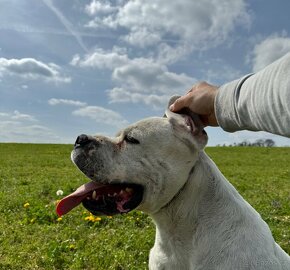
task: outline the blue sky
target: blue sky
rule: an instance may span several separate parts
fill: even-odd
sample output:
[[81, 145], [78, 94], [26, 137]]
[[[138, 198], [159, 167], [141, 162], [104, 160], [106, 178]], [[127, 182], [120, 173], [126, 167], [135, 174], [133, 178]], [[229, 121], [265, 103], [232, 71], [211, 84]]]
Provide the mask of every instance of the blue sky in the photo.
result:
[[[195, 83], [203, 80], [219, 85], [238, 78], [245, 74], [258, 71], [290, 51], [290, 2], [286, 0], [269, 1], [261, 0], [246, 1], [242, 0], [182, 0], [169, 2], [164, 0], [131, 1], [117, 0], [112, 1], [82, 0], [0, 0], [0, 142], [73, 143], [77, 135], [83, 133], [113, 136], [120, 128], [146, 117], [163, 115], [167, 101], [172, 94], [184, 94]], [[228, 144], [245, 140], [254, 141], [260, 138], [273, 138], [278, 145], [290, 145], [290, 140], [262, 132], [257, 133], [245, 131], [233, 133], [227, 133], [218, 128], [206, 128], [209, 135], [209, 145]]]

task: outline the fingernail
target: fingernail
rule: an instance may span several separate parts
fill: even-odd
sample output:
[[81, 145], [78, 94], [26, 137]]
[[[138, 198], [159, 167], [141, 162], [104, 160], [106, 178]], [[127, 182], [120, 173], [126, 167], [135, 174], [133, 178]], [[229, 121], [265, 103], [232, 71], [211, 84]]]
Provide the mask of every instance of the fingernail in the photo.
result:
[[171, 104], [169, 108], [172, 112], [174, 108], [174, 107], [173, 103], [172, 106]]

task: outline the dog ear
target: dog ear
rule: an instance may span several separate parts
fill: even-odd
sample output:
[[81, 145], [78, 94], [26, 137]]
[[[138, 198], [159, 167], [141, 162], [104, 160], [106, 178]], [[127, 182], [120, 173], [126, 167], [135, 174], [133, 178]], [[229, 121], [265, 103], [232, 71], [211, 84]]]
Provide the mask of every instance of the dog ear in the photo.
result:
[[[170, 106], [171, 105], [179, 98], [182, 96], [179, 95], [175, 95], [171, 97], [168, 103], [167, 108], [167, 110]], [[163, 116], [163, 117], [167, 117], [166, 112], [165, 112]]]
[[185, 121], [183, 116], [180, 115], [184, 114], [182, 115], [187, 115], [191, 118], [193, 123], [192, 130], [194, 140], [196, 148], [199, 150], [203, 149], [207, 143], [208, 139], [207, 134], [204, 130], [204, 126], [199, 116], [190, 110], [186, 108], [182, 110], [178, 113], [173, 113], [175, 112], [170, 111], [169, 106], [175, 102], [180, 96], [176, 95], [174, 95], [169, 100], [167, 108], [163, 117], [167, 117], [172, 124], [174, 125], [180, 123], [181, 123], [183, 126]]

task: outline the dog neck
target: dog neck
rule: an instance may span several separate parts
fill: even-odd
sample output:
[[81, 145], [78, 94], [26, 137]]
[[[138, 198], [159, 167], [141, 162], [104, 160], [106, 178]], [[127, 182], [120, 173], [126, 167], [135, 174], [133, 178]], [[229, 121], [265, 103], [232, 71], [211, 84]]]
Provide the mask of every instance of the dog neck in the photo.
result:
[[[154, 249], [159, 251], [154, 254], [160, 254], [159, 261], [162, 257], [171, 258], [177, 258], [172, 261], [178, 261], [179, 269], [192, 269], [185, 263], [195, 261], [188, 259], [193, 257], [197, 260], [200, 256], [196, 251], [201, 250], [209, 255], [213, 245], [220, 244], [218, 234], [223, 231], [222, 227], [233, 222], [230, 218], [234, 215], [230, 212], [238, 212], [244, 208], [245, 202], [235, 189], [224, 177], [213, 162], [204, 152], [200, 152], [199, 157], [192, 171], [188, 180], [180, 193], [168, 204], [158, 212], [152, 215], [154, 221], [156, 225], [156, 236]], [[216, 243], [207, 243], [210, 235], [212, 240], [216, 239]], [[184, 267], [179, 267], [184, 263]]]
[[[197, 161], [189, 173], [188, 178], [184, 185], [168, 203], [164, 206], [157, 212], [152, 215], [153, 219], [155, 222], [158, 230], [162, 232], [168, 231], [172, 236], [172, 231], [177, 231], [179, 228], [179, 224], [182, 224], [182, 227], [186, 225], [185, 223], [189, 221], [190, 226], [187, 226], [187, 228], [191, 227], [191, 232], [193, 225], [192, 220], [197, 220], [197, 213], [196, 209], [201, 196], [201, 192], [205, 189], [204, 181], [201, 158], [203, 155], [201, 152]], [[190, 207], [187, 206], [190, 204]]]
[[[267, 269], [282, 269], [289, 269], [289, 257], [275, 242], [267, 225], [256, 211], [251, 207], [225, 178], [213, 162], [205, 153], [201, 152], [192, 172], [182, 191], [168, 205], [152, 216], [156, 224], [156, 237], [154, 246], [150, 252], [149, 263], [149, 269], [183, 270], [194, 269], [222, 269], [227, 270], [236, 269]], [[263, 262], [259, 267], [259, 262]], [[281, 267], [284, 262], [285, 266]]]
[[187, 220], [191, 225], [193, 220], [198, 219], [198, 209], [200, 208], [199, 204], [201, 204], [203, 198], [208, 191], [212, 180], [210, 168], [205, 169], [207, 162], [207, 157], [204, 152], [200, 152], [198, 158], [196, 162], [190, 171], [186, 182], [171, 200], [157, 212], [152, 215], [157, 227], [163, 228], [164, 227], [169, 228], [168, 224], [173, 224], [174, 229], [177, 228], [179, 223], [184, 224]]

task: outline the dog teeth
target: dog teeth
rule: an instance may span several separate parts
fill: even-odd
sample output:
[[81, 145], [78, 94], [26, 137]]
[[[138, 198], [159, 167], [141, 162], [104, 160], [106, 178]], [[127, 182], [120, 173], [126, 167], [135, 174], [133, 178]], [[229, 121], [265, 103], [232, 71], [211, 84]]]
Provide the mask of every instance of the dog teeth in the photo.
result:
[[93, 191], [92, 195], [92, 199], [96, 199], [96, 191]]
[[[129, 193], [130, 195], [133, 191], [133, 189], [131, 188], [126, 188], [125, 190], [123, 189], [120, 190], [119, 193], [115, 192], [113, 194], [109, 193], [106, 195], [109, 197], [113, 197], [124, 196]], [[93, 193], [93, 197], [94, 199], [94, 195]]]
[[127, 188], [125, 189], [127, 193], [132, 193], [133, 191], [133, 189], [131, 188]]
[[106, 196], [111, 197], [115, 197], [119, 195], [120, 193], [121, 195], [121, 191], [119, 194], [115, 192], [114, 194], [109, 194]]

